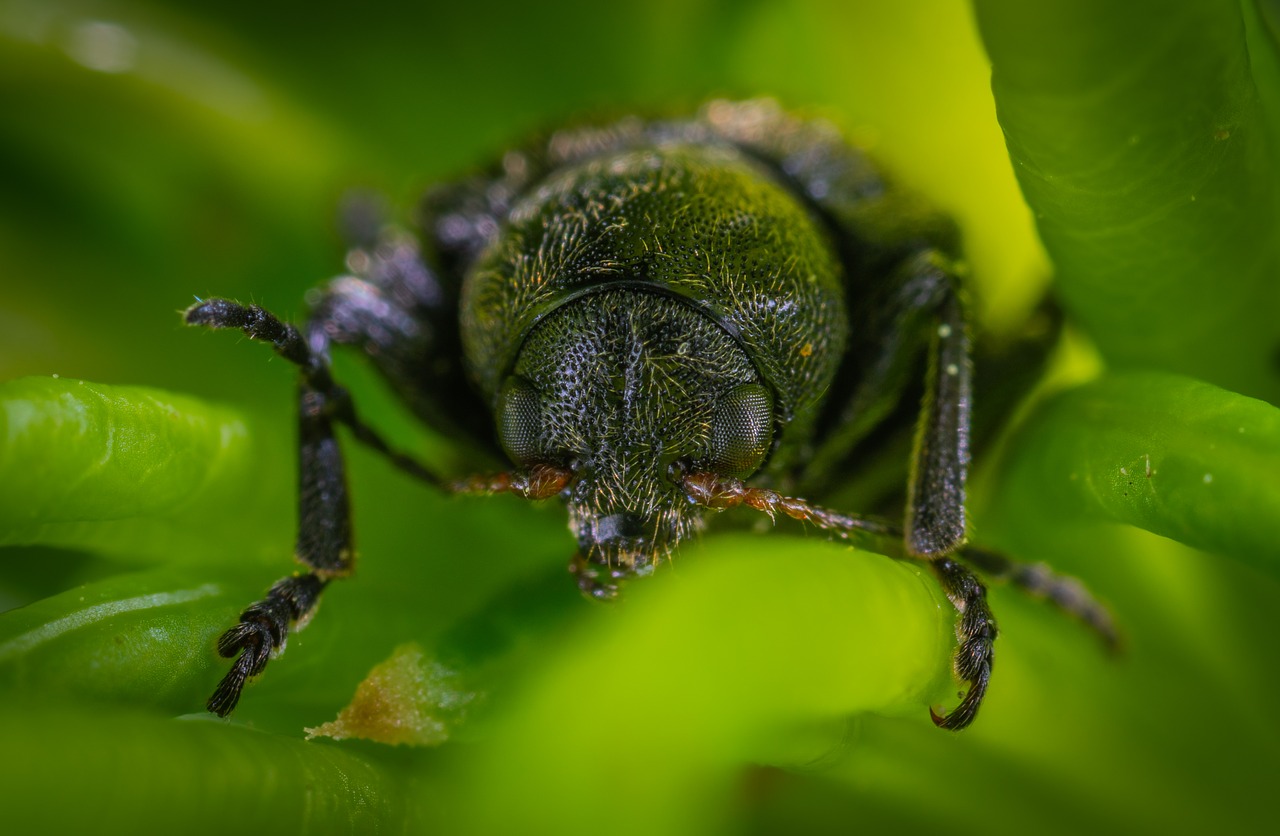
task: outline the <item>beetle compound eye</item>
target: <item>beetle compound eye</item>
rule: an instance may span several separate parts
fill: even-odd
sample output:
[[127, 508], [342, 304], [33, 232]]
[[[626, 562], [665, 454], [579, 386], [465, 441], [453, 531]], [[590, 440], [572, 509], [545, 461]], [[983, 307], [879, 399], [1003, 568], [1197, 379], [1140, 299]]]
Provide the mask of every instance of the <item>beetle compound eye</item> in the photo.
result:
[[524, 378], [512, 375], [507, 381], [500, 395], [497, 413], [497, 427], [501, 444], [513, 462], [524, 463], [537, 458], [541, 451], [539, 442], [542, 426], [542, 416], [541, 399], [536, 389]]
[[754, 472], [763, 461], [771, 445], [774, 421], [772, 396], [764, 386], [757, 384], [745, 384], [733, 390], [717, 407], [711, 430], [709, 465], [714, 472], [720, 475], [744, 478]]

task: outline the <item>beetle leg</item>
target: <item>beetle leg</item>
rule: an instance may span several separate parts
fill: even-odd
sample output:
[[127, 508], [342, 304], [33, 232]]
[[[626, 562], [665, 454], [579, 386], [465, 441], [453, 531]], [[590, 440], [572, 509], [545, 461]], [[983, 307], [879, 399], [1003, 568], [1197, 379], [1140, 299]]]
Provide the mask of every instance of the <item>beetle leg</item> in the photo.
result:
[[964, 540], [964, 486], [969, 456], [971, 373], [968, 332], [954, 269], [939, 252], [925, 249], [904, 260], [886, 287], [878, 288], [868, 307], [878, 313], [854, 329], [861, 337], [835, 386], [849, 393], [840, 406], [823, 415], [820, 430], [820, 444], [798, 480], [806, 493], [829, 491], [848, 467], [866, 464], [862, 457], [875, 454], [875, 448], [863, 443], [911, 396], [922, 354], [927, 354], [925, 389], [918, 408], [916, 439], [909, 475], [908, 548], [923, 556], [950, 553]]
[[944, 557], [927, 561], [939, 580], [943, 590], [960, 615], [956, 625], [956, 633], [958, 644], [953, 663], [955, 675], [969, 686], [959, 706], [944, 716], [931, 708], [930, 713], [935, 725], [953, 731], [965, 728], [974, 720], [987, 690], [993, 666], [993, 647], [997, 632], [996, 623], [986, 601], [986, 590], [980, 581], [967, 569], [954, 560]]
[[424, 260], [414, 238], [390, 227], [367, 249], [353, 249], [346, 260], [353, 274], [332, 280], [312, 301], [312, 311], [307, 328], [307, 340], [314, 353], [326, 354], [331, 342], [360, 348], [395, 392], [423, 422], [456, 440], [462, 440], [497, 460], [503, 458], [494, 438], [487, 407], [471, 387], [463, 366], [457, 314], [459, 287], [452, 274], [432, 269]]
[[861, 379], [840, 416], [841, 431], [817, 454], [818, 468], [839, 466], [850, 448], [887, 417], [901, 397], [912, 367], [924, 348], [927, 355], [923, 396], [919, 412], [908, 479], [906, 522], [906, 547], [912, 554], [931, 557], [953, 553], [965, 540], [965, 487], [969, 457], [972, 392], [972, 368], [967, 322], [954, 267], [936, 250], [925, 250], [913, 255], [900, 267], [889, 298], [884, 300], [885, 318], [871, 325], [871, 331], [878, 336], [876, 352], [861, 370]]
[[961, 301], [955, 291], [948, 270], [932, 253], [918, 257], [915, 267], [923, 273], [935, 273], [946, 288], [937, 311], [931, 342], [925, 388], [908, 487], [908, 502], [906, 520], [908, 550], [917, 555], [934, 556], [949, 554], [963, 544], [965, 536], [965, 486], [969, 456], [972, 390], [968, 332]]
[[858, 370], [861, 378], [835, 424], [841, 428], [819, 450], [806, 481], [826, 479], [846, 461], [851, 448], [883, 421], [900, 400], [914, 363], [925, 348], [927, 356], [923, 397], [919, 411], [908, 481], [906, 524], [906, 548], [915, 555], [932, 557], [953, 553], [965, 540], [965, 487], [969, 457], [972, 392], [972, 370], [969, 335], [963, 302], [958, 293], [956, 270], [937, 250], [923, 250], [912, 255], [900, 267], [888, 297], [883, 300], [884, 319], [868, 324], [869, 331], [876, 336], [876, 350]]
[[415, 459], [392, 448], [379, 433], [361, 420], [348, 393], [334, 382], [330, 374], [327, 352], [329, 338], [312, 333], [309, 345], [295, 327], [278, 319], [275, 315], [256, 305], [242, 305], [225, 299], [213, 298], [194, 305], [185, 312], [184, 319], [187, 324], [218, 328], [238, 328], [253, 340], [271, 343], [279, 355], [300, 367], [304, 381], [300, 404], [300, 411], [322, 412], [329, 418], [348, 427], [357, 440], [380, 453], [399, 469], [416, 478], [439, 487], [445, 485], [440, 477]]
[[234, 710], [248, 679], [261, 673], [270, 659], [284, 649], [290, 624], [301, 625], [314, 612], [321, 592], [327, 582], [314, 572], [283, 579], [272, 586], [264, 599], [252, 605], [242, 613], [238, 624], [221, 635], [217, 646], [219, 654], [225, 658], [238, 657], [206, 703], [207, 710], [225, 718]]
[[1121, 645], [1121, 637], [1110, 611], [1092, 595], [1078, 579], [1058, 574], [1042, 563], [1031, 564], [1013, 560], [1001, 554], [967, 546], [956, 555], [991, 578], [1008, 582], [1037, 598], [1046, 599], [1061, 611], [1078, 619], [1094, 631], [1109, 650], [1118, 651]]
[[412, 459], [392, 451], [380, 437], [357, 418], [347, 392], [333, 382], [324, 350], [312, 350], [297, 329], [257, 306], [244, 306], [219, 298], [193, 305], [185, 314], [186, 323], [216, 328], [238, 328], [253, 339], [272, 344], [278, 354], [299, 366], [302, 372], [299, 387], [299, 487], [298, 528], [295, 557], [310, 570], [275, 583], [264, 598], [243, 611], [238, 624], [222, 634], [217, 647], [222, 657], [238, 657], [207, 703], [210, 711], [226, 717], [234, 708], [248, 679], [262, 672], [270, 658], [284, 649], [289, 630], [304, 625], [313, 613], [324, 588], [331, 579], [349, 574], [354, 560], [350, 511], [343, 460], [334, 429], [335, 422], [347, 424], [359, 440], [388, 455], [394, 464], [420, 478], [439, 484], [440, 480]]
[[333, 418], [326, 412], [324, 396], [304, 382], [300, 385], [299, 438], [299, 521], [295, 557], [312, 571], [282, 579], [272, 586], [265, 598], [243, 610], [238, 623], [219, 638], [218, 651], [224, 658], [238, 657], [206, 704], [210, 711], [224, 718], [233, 710], [248, 679], [261, 673], [270, 658], [284, 650], [290, 628], [298, 629], [308, 621], [319, 601], [319, 596], [330, 579], [350, 574], [354, 560], [349, 503], [342, 457], [333, 429]]

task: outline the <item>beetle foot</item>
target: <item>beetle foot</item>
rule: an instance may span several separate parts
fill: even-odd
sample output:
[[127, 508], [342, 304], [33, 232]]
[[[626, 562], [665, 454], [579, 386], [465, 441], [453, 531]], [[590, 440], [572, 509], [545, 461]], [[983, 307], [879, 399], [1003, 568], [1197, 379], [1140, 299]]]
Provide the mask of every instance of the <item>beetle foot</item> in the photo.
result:
[[219, 654], [226, 658], [240, 654], [233, 666], [222, 679], [206, 704], [208, 710], [220, 717], [226, 717], [233, 711], [248, 680], [262, 672], [272, 653], [269, 640], [263, 640], [267, 634], [266, 630], [245, 629], [246, 625], [240, 624], [224, 633], [218, 644]]
[[222, 634], [217, 645], [218, 654], [225, 658], [237, 657], [232, 667], [223, 678], [206, 704], [208, 711], [225, 718], [233, 711], [247, 682], [262, 672], [270, 659], [284, 650], [291, 624], [299, 630], [314, 611], [326, 581], [313, 573], [286, 578], [273, 585], [264, 599], [248, 607], [240, 616], [240, 622]]
[[986, 601], [986, 590], [969, 570], [950, 558], [941, 558], [931, 562], [944, 591], [960, 615], [956, 627], [956, 635], [959, 643], [954, 657], [953, 666], [956, 677], [969, 685], [968, 690], [959, 705], [948, 714], [940, 714], [931, 707], [930, 712], [933, 721], [938, 727], [954, 731], [967, 727], [975, 718], [986, 693], [992, 672], [994, 643], [998, 632], [996, 623]]

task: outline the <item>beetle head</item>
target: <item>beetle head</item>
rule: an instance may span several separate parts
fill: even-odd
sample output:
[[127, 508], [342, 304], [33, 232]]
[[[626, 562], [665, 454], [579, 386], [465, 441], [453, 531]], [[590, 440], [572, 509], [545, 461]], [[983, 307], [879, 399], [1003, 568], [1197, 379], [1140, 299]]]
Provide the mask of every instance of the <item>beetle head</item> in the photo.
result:
[[507, 453], [519, 467], [549, 462], [574, 474], [564, 491], [581, 561], [607, 567], [613, 577], [646, 572], [681, 539], [701, 527], [702, 514], [681, 485], [680, 474], [690, 468], [744, 478], [759, 469], [771, 448], [774, 426], [773, 398], [745, 351], [715, 320], [681, 300], [634, 288], [612, 288], [576, 299], [550, 313], [532, 329], [497, 399], [498, 434]]

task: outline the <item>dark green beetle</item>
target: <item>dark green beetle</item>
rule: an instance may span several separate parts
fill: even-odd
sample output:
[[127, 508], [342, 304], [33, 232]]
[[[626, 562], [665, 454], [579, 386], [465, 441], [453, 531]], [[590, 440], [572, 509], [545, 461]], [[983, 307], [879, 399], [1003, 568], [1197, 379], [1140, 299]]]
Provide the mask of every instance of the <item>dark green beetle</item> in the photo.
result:
[[[245, 684], [311, 613], [326, 583], [351, 571], [353, 552], [344, 467], [333, 429], [339, 423], [404, 469], [449, 491], [564, 498], [578, 548], [571, 565], [584, 592], [601, 599], [615, 595], [619, 579], [651, 571], [680, 541], [701, 529], [709, 511], [742, 505], [807, 521], [842, 536], [868, 536], [885, 552], [927, 562], [960, 612], [955, 672], [969, 687], [959, 707], [934, 722], [955, 730], [972, 722], [988, 685], [996, 630], [981, 583], [953, 557], [960, 556], [1046, 594], [1111, 637], [1108, 615], [1075, 583], [965, 547], [965, 484], [970, 442], [971, 370], [968, 332], [954, 258], [957, 239], [951, 222], [886, 180], [826, 123], [791, 117], [769, 102], [714, 102], [692, 120], [623, 120], [606, 126], [569, 128], [504, 156], [494, 171], [436, 189], [425, 199], [418, 237], [391, 230], [368, 236], [349, 256], [352, 274], [329, 283], [302, 333], [259, 308], [213, 298], [186, 311], [187, 323], [241, 329], [300, 366], [300, 505], [297, 555], [309, 571], [280, 581], [220, 639], [219, 651], [237, 659], [207, 706], [221, 716], [232, 711]], [[430, 426], [513, 463], [509, 471], [451, 482], [395, 451], [358, 418], [345, 391], [330, 378], [328, 355], [332, 343], [360, 345], [408, 404]], [[797, 496], [820, 496], [853, 467], [872, 433], [893, 424], [906, 396], [920, 397], [903, 525], [830, 511]]]

